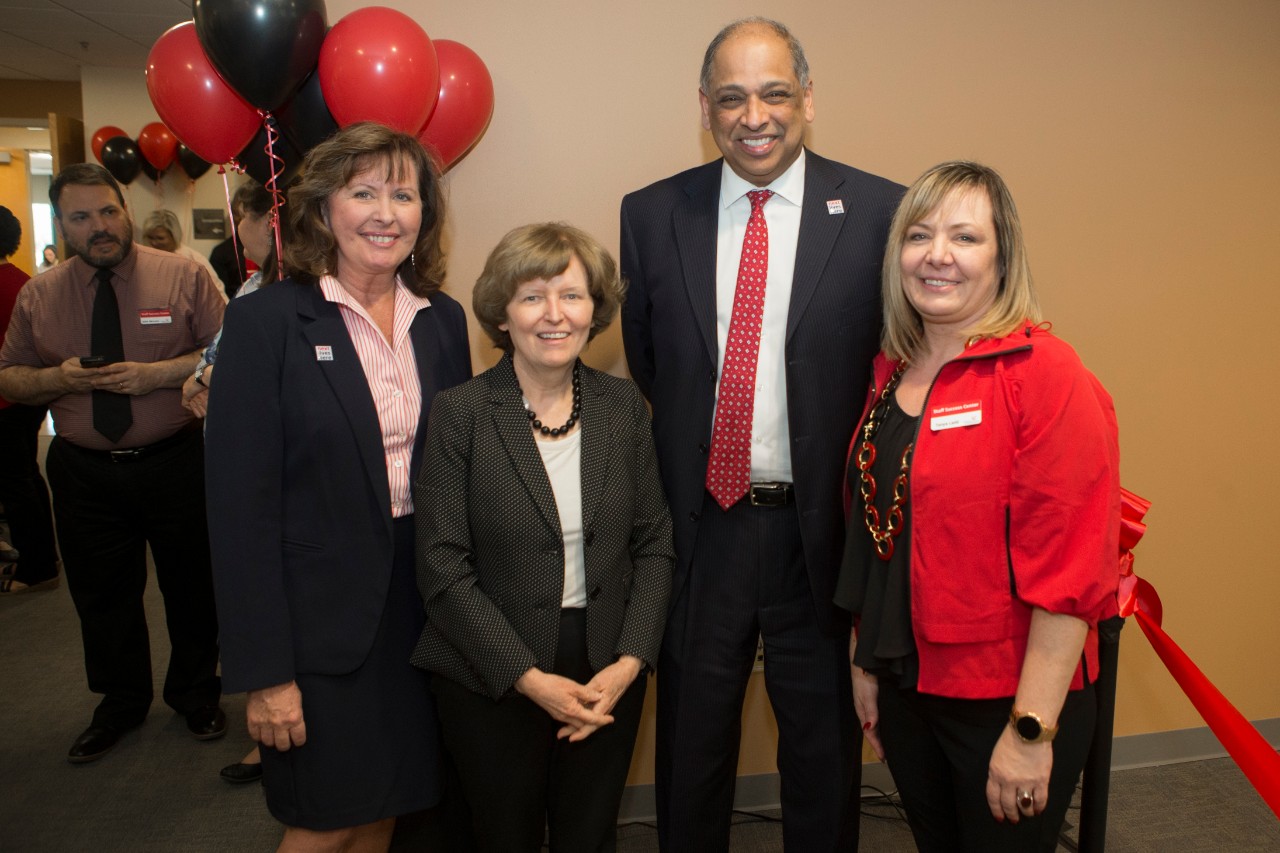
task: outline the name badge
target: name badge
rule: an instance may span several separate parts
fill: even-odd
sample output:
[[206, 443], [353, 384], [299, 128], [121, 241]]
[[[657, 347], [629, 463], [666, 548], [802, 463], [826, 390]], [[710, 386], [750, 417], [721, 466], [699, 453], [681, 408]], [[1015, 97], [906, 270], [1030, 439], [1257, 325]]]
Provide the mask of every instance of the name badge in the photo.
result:
[[144, 326], [155, 325], [171, 324], [172, 320], [171, 311], [167, 308], [153, 308], [151, 309], [140, 309], [139, 314], [140, 320], [140, 324]]
[[842, 200], [838, 199], [827, 200], [826, 204], [829, 215], [839, 215], [845, 212]]
[[976, 401], [941, 405], [933, 408], [930, 413], [930, 429], [936, 431], [980, 424], [982, 420], [982, 405], [980, 400]]
[[334, 360], [332, 347], [328, 345], [317, 345], [315, 348], [316, 358], [318, 362], [332, 361]]

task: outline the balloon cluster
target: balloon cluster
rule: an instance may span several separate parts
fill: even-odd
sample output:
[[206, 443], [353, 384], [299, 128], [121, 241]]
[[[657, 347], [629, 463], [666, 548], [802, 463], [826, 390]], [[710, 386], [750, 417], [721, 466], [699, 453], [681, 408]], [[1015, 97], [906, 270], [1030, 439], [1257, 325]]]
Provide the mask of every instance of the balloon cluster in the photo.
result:
[[385, 7], [357, 9], [328, 29], [324, 0], [193, 0], [194, 19], [169, 29], [151, 47], [146, 74], [148, 93], [159, 116], [194, 157], [218, 164], [234, 162], [262, 183], [284, 182], [299, 167], [306, 152], [340, 128], [361, 121], [375, 121], [417, 136], [435, 153], [443, 170], [458, 161], [483, 135], [493, 111], [493, 83], [486, 66], [472, 50], [454, 41], [432, 40], [410, 16]]
[[176, 159], [180, 160], [184, 169], [194, 180], [209, 168], [209, 164], [197, 158], [192, 161], [182, 155], [184, 147], [166, 125], [159, 122], [152, 122], [144, 127], [135, 140], [118, 127], [109, 125], [100, 128], [92, 135], [91, 146], [95, 157], [121, 184], [130, 184], [141, 172], [156, 182]]

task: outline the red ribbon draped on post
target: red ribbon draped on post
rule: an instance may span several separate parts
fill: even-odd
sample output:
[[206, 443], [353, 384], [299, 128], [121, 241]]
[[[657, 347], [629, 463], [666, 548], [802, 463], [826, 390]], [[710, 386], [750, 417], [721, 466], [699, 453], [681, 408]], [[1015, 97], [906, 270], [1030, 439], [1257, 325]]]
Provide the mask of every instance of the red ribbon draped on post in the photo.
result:
[[1141, 520], [1150, 506], [1150, 502], [1122, 488], [1122, 512], [1120, 558], [1119, 613], [1123, 618], [1132, 615], [1160, 658], [1198, 712], [1273, 812], [1280, 818], [1280, 756], [1243, 715], [1234, 707], [1162, 628], [1162, 603], [1153, 585], [1133, 574], [1133, 557], [1131, 550], [1145, 532], [1146, 526]]

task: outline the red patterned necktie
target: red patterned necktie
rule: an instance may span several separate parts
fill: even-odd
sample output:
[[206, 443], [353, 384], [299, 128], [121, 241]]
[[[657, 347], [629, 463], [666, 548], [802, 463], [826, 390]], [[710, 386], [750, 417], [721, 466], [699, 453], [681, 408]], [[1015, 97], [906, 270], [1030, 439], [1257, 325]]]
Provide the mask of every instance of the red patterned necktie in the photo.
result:
[[750, 446], [756, 373], [768, 267], [768, 231], [763, 208], [773, 193], [767, 189], [748, 192], [751, 208], [738, 273], [715, 414], [710, 455], [705, 487], [726, 511], [748, 492], [750, 481]]

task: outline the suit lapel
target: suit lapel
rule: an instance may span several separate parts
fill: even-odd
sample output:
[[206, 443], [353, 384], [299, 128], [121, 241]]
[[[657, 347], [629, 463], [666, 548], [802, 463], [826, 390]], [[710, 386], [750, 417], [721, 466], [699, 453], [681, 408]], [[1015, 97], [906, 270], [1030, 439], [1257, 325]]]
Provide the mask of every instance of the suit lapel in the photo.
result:
[[674, 235], [689, 299], [709, 359], [713, 365], [717, 360], [716, 304], [716, 264], [719, 187], [722, 160], [718, 160], [698, 170], [685, 189], [688, 198], [672, 212], [672, 220]]
[[523, 403], [510, 356], [506, 356], [488, 373], [494, 422], [502, 442], [522, 483], [548, 524], [558, 536], [562, 536], [558, 512], [553, 492], [529, 425], [528, 415]]
[[581, 461], [582, 525], [584, 534], [594, 529], [592, 524], [596, 511], [600, 505], [608, 475], [608, 467], [614, 443], [612, 439], [615, 431], [613, 421], [616, 414], [607, 404], [591, 372], [585, 366], [582, 370], [582, 411], [581, 422], [582, 438]]
[[435, 312], [429, 307], [418, 311], [410, 328], [410, 338], [413, 345], [421, 396], [421, 408], [411, 461], [411, 482], [416, 480], [427, 428], [427, 415], [434, 396], [440, 390], [439, 383], [440, 372], [439, 355], [440, 338]]
[[[786, 338], [788, 342], [798, 326], [808, 304], [816, 289], [849, 211], [851, 200], [841, 194], [844, 182], [839, 173], [829, 167], [824, 159], [806, 150], [804, 198], [788, 314]], [[842, 200], [845, 212], [833, 214], [829, 212], [827, 201]]]
[[[358, 356], [337, 305], [326, 301], [317, 284], [299, 291], [298, 306], [304, 337], [316, 348], [318, 365], [347, 418], [372, 487], [382, 506], [387, 508], [388, 524], [390, 520], [390, 499], [381, 429], [372, 395]], [[319, 357], [322, 350], [331, 355], [331, 359]]]

